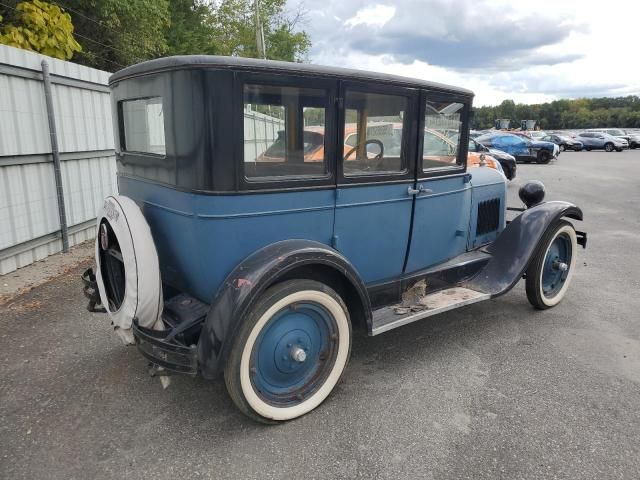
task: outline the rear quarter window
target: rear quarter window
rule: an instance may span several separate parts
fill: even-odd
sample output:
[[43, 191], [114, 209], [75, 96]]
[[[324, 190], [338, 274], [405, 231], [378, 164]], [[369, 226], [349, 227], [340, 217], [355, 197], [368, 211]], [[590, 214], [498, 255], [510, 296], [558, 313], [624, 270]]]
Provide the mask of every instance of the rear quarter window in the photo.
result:
[[121, 143], [122, 149], [128, 152], [133, 152], [164, 156], [166, 153], [163, 104], [161, 97], [151, 97], [142, 99], [126, 100], [120, 102], [120, 127], [122, 135]]

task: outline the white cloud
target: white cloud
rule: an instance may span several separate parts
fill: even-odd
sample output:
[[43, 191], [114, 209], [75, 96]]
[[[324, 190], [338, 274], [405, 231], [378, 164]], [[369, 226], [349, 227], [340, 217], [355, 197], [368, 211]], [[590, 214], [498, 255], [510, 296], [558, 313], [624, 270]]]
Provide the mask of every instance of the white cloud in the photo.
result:
[[[476, 94], [475, 105], [496, 104], [505, 99], [513, 99], [517, 102], [534, 103], [569, 97], [640, 94], [640, 78], [638, 74], [636, 41], [637, 21], [640, 16], [640, 3], [621, 0], [596, 1], [574, 0], [539, 0], [515, 4], [509, 0], [395, 0], [392, 6], [368, 3], [363, 0], [324, 0], [313, 4], [306, 0], [305, 6], [309, 12], [306, 30], [310, 33], [313, 46], [309, 59], [314, 63], [386, 72], [457, 85], [472, 89]], [[319, 16], [319, 12], [331, 12], [334, 18]]]
[[368, 26], [381, 27], [394, 17], [397, 7], [378, 4], [374, 6], [365, 8], [358, 10], [355, 15], [344, 22], [345, 26], [352, 28], [359, 25], [364, 25]]

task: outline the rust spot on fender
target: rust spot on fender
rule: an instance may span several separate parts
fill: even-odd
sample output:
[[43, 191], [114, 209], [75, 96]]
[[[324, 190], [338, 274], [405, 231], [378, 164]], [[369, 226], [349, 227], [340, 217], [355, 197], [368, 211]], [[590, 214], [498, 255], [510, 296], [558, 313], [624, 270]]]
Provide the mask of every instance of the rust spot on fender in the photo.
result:
[[245, 287], [249, 287], [253, 285], [253, 283], [251, 280], [243, 278], [241, 278], [236, 280], [237, 287], [240, 288]]

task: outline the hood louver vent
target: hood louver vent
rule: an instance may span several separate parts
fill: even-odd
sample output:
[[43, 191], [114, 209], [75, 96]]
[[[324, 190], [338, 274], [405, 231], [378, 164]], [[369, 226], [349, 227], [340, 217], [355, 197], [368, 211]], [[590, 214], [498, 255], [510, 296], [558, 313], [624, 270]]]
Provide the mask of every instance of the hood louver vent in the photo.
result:
[[476, 236], [483, 235], [497, 230], [499, 226], [500, 212], [500, 198], [495, 198], [495, 199], [484, 201], [478, 204]]

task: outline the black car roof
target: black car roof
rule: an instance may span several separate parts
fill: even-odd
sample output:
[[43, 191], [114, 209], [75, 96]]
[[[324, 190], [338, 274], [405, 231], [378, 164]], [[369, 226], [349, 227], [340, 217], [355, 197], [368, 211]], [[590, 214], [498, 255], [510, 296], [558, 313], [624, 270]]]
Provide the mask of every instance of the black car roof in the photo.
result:
[[351, 69], [290, 62], [234, 57], [199, 55], [190, 55], [188, 56], [173, 56], [148, 61], [127, 67], [113, 74], [109, 79], [109, 84], [112, 85], [127, 78], [176, 70], [200, 68], [210, 68], [257, 71], [262, 72], [314, 75], [361, 81], [371, 81], [444, 91], [471, 97], [475, 94], [471, 90], [424, 80], [382, 73]]

